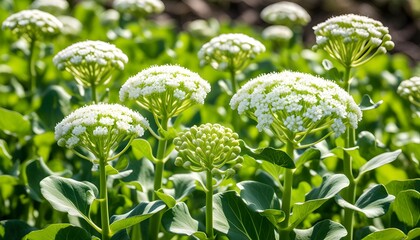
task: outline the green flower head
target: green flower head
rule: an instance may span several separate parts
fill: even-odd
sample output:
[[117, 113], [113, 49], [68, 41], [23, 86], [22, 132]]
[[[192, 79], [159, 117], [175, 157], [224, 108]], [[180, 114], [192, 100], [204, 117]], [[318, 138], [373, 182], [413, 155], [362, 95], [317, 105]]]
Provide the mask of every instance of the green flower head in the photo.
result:
[[229, 34], [222, 34], [212, 39], [201, 47], [198, 53], [198, 57], [201, 65], [211, 65], [214, 69], [222, 71], [229, 71], [238, 72], [244, 69], [249, 64], [250, 60], [254, 59], [256, 56], [265, 51], [265, 46], [257, 40], [244, 34], [234, 33]]
[[402, 81], [399, 86], [397, 90], [397, 93], [402, 97], [407, 99], [413, 104], [419, 107], [420, 107], [420, 77], [416, 76], [409, 79]]
[[[351, 96], [336, 84], [327, 80], [307, 74], [287, 71], [279, 73], [273, 73], [262, 75], [247, 82], [231, 99], [230, 105], [233, 109], [237, 109], [239, 114], [246, 114], [258, 122], [257, 127], [259, 131], [270, 128], [277, 137], [284, 142], [291, 141], [298, 147], [301, 142], [309, 135], [313, 135], [322, 133], [326, 134], [319, 139], [321, 140], [334, 133], [336, 137], [345, 132], [347, 125], [356, 128], [362, 116], [362, 112]], [[325, 133], [325, 129], [329, 130]]]
[[[199, 126], [194, 126], [187, 131], [181, 132], [174, 140], [175, 149], [178, 151], [178, 156], [175, 161], [176, 166], [182, 166], [187, 169], [197, 172], [210, 171], [214, 174], [219, 174], [228, 177], [232, 176], [241, 166], [243, 159], [239, 154], [241, 151], [239, 144], [238, 134], [229, 129], [218, 124], [211, 124], [207, 123]], [[233, 164], [235, 168], [230, 168], [224, 171], [220, 169], [227, 164]]]
[[394, 45], [389, 34], [388, 28], [383, 26], [381, 22], [372, 19], [367, 17], [351, 14], [347, 14], [331, 18], [324, 22], [319, 24], [313, 28], [316, 36], [316, 44], [313, 48], [314, 50], [323, 49], [330, 55], [341, 63], [344, 67], [356, 67], [368, 61], [376, 55], [385, 53], [388, 51], [393, 49]]
[[25, 38], [28, 41], [42, 41], [56, 36], [61, 32], [62, 24], [58, 19], [49, 13], [34, 9], [35, 10], [24, 10], [17, 13], [11, 15], [4, 21], [2, 25], [2, 29], [10, 29], [16, 36]]
[[152, 14], [155, 14], [160, 13], [164, 11], [165, 7], [162, 1], [158, 0], [115, 0], [113, 4], [113, 7], [117, 10], [122, 13], [126, 13], [139, 17], [146, 17]]
[[203, 104], [206, 97], [210, 90], [210, 84], [199, 76], [198, 74], [180, 66], [174, 65], [164, 65], [160, 66], [153, 66], [142, 71], [136, 75], [128, 79], [126, 83], [122, 86], [119, 92], [120, 101], [131, 100], [135, 100], [141, 107], [150, 111], [158, 118], [164, 118], [168, 119], [172, 117], [176, 116], [193, 105], [198, 104]]
[[310, 16], [305, 9], [298, 5], [292, 2], [283, 1], [276, 3], [272, 4], [263, 9], [260, 15], [263, 20], [268, 23], [280, 25], [285, 25], [292, 28], [299, 26], [299, 27], [306, 26], [311, 20]]
[[128, 57], [119, 49], [115, 45], [100, 41], [89, 41], [78, 42], [59, 52], [53, 59], [54, 63], [59, 70], [66, 70], [74, 76], [77, 82], [83, 86], [88, 87], [95, 85], [105, 84], [109, 82], [112, 73], [115, 69], [122, 70], [124, 69], [124, 65], [128, 62]]
[[100, 103], [86, 106], [78, 109], [73, 112], [56, 125], [55, 130], [55, 138], [60, 146], [72, 149], [79, 147], [86, 149], [97, 158], [107, 161], [111, 159], [117, 148], [124, 140], [142, 136], [149, 125], [147, 120], [138, 113], [118, 104], [104, 104]]

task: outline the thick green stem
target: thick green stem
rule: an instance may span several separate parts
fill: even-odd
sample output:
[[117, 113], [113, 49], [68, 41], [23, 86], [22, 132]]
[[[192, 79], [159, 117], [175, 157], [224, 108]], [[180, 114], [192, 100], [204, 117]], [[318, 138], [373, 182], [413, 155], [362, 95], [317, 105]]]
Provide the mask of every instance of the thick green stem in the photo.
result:
[[[154, 191], [158, 191], [162, 186], [163, 173], [164, 169], [164, 160], [167, 144], [168, 141], [164, 138], [158, 141], [158, 147], [156, 157], [157, 162], [155, 167], [154, 186]], [[155, 240], [157, 240], [160, 228], [161, 217], [162, 217], [161, 213], [157, 213], [151, 217], [150, 224], [150, 239]], [[167, 129], [168, 123], [168, 119], [164, 116], [161, 121], [162, 130], [166, 131]], [[157, 200], [158, 196], [154, 192], [153, 199], [153, 200]]]
[[96, 89], [96, 85], [94, 80], [92, 81], [91, 82], [91, 90], [92, 100], [94, 103], [98, 103], [97, 98]]
[[[281, 240], [288, 240], [289, 238], [290, 230], [288, 229], [291, 210], [291, 195], [293, 183], [293, 170], [291, 169], [285, 169], [284, 178], [283, 188], [282, 201], [282, 209], [285, 213], [285, 217], [284, 221], [280, 223], [280, 232], [279, 232]], [[294, 146], [292, 142], [288, 142], [287, 144], [286, 142], [286, 152], [292, 160], [293, 158], [294, 160]]]
[[100, 176], [100, 202], [101, 220], [102, 236], [102, 240], [109, 240], [110, 238], [109, 217], [107, 189], [106, 182], [106, 171], [105, 169], [106, 165], [106, 161], [102, 159], [101, 159], [99, 164]]
[[[240, 117], [237, 113], [237, 112], [229, 108], [229, 102], [227, 105], [228, 110], [229, 109], [230, 109], [231, 115], [231, 122], [233, 129], [239, 133], [240, 127]], [[230, 72], [231, 82], [232, 88], [232, 92], [234, 95], [237, 91], [239, 87], [238, 83], [236, 79], [236, 74], [234, 69], [231, 69]]]
[[[344, 191], [344, 198], [349, 204], [354, 204], [356, 199], [356, 185], [352, 170], [352, 157], [348, 153], [344, 152], [344, 160], [343, 158], [344, 163], [343, 168], [344, 166], [344, 173], [348, 179], [350, 183], [348, 187]], [[346, 229], [348, 234], [345, 238], [347, 240], [352, 240], [353, 238], [354, 210], [345, 207], [344, 214], [344, 218], [343, 223]], [[354, 147], [355, 141], [355, 129], [347, 126], [345, 134], [345, 148], [349, 148]], [[346, 67], [343, 79], [344, 81], [344, 87], [347, 92], [350, 93], [350, 86], [351, 82], [350, 73], [351, 69], [350, 67]]]
[[206, 175], [206, 186], [207, 190], [206, 195], [206, 229], [207, 239], [209, 240], [213, 240], [214, 238], [213, 225], [213, 180], [211, 170], [207, 170]]
[[30, 44], [29, 48], [28, 63], [28, 77], [30, 88], [29, 90], [31, 94], [35, 94], [34, 93], [36, 90], [36, 75], [34, 55], [36, 40], [34, 39], [32, 39], [29, 44]]
[[234, 95], [237, 91], [239, 87], [236, 77], [235, 69], [230, 69], [231, 84], [232, 86], [232, 92]]

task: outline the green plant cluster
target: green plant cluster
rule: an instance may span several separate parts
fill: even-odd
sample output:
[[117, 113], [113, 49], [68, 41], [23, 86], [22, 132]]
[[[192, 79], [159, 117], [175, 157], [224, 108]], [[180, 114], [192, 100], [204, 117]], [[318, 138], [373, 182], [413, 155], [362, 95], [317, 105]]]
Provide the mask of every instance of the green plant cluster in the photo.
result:
[[59, 1], [0, 1], [0, 131], [0, 239], [48, 240], [59, 239], [77, 240], [182, 239], [280, 240], [297, 239], [420, 239], [420, 142], [419, 89], [420, 64], [399, 53], [392, 52], [394, 44], [386, 26], [370, 18], [351, 14], [334, 17], [314, 27], [315, 42], [303, 45], [302, 28], [312, 19], [302, 7], [289, 3], [268, 7], [261, 14], [262, 19], [274, 25], [266, 30], [236, 22], [219, 22], [214, 19], [199, 19], [180, 29], [171, 22], [155, 22], [149, 18], [164, 12], [165, 6], [158, 0], [118, 0], [106, 6], [95, 1], [79, 1], [75, 4]]

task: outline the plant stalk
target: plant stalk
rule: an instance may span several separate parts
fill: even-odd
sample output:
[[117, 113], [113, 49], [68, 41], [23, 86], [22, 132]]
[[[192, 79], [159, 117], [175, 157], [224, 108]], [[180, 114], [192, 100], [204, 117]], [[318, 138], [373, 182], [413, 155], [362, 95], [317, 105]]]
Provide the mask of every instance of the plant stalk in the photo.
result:
[[[158, 141], [158, 147], [156, 157], [157, 162], [155, 167], [154, 186], [154, 191], [158, 191], [162, 187], [162, 183], [164, 167], [164, 160], [167, 143], [168, 142], [166, 138], [164, 138]], [[150, 224], [150, 239], [155, 240], [157, 240], [160, 228], [162, 214], [161, 213], [157, 213], [151, 217]], [[166, 117], [162, 117], [161, 122], [162, 130], [167, 130], [168, 124], [168, 120]], [[153, 199], [154, 200], [158, 200], [158, 196], [154, 192]]]
[[106, 161], [103, 159], [101, 159], [99, 164], [100, 176], [100, 202], [101, 220], [102, 236], [102, 240], [109, 240], [110, 238], [109, 216], [108, 203], [107, 189], [106, 182], [106, 171], [105, 169], [106, 165]]
[[206, 189], [207, 187], [206, 196], [206, 229], [207, 239], [210, 240], [214, 240], [213, 223], [213, 180], [211, 170], [207, 170], [206, 173]]
[[91, 88], [92, 100], [94, 103], [98, 103], [97, 99], [96, 86], [95, 81], [91, 81]]
[[[239, 133], [240, 127], [240, 118], [239, 114], [230, 108], [228, 103], [227, 106], [228, 109], [230, 109], [231, 115], [231, 122], [233, 129]], [[235, 95], [239, 87], [236, 77], [236, 74], [234, 69], [230, 69], [230, 73], [232, 89], [232, 94]]]
[[34, 94], [36, 90], [36, 75], [35, 64], [34, 53], [35, 49], [36, 41], [35, 39], [31, 39], [29, 44], [30, 44], [29, 48], [28, 65], [28, 75], [29, 85], [29, 90], [31, 94]]
[[[343, 167], [344, 169], [344, 173], [348, 179], [350, 183], [348, 187], [344, 191], [344, 198], [349, 204], [354, 204], [356, 199], [356, 184], [355, 179], [353, 175], [352, 168], [352, 157], [346, 152], [344, 152], [344, 160], [343, 158], [344, 163]], [[354, 212], [354, 210], [345, 207], [344, 212], [344, 218], [343, 223], [345, 228], [348, 234], [344, 239], [349, 240], [353, 239]], [[354, 147], [355, 141], [355, 129], [347, 126], [345, 134], [345, 148], [349, 148]], [[346, 67], [343, 78], [344, 82], [344, 87], [346, 91], [350, 94], [350, 90], [351, 80], [350, 75], [351, 67]]]
[[[291, 195], [293, 183], [293, 170], [291, 169], [285, 169], [284, 178], [283, 188], [282, 203], [282, 209], [285, 213], [285, 217], [284, 221], [280, 223], [280, 230], [279, 234], [281, 240], [288, 240], [289, 238], [290, 230], [288, 229], [291, 210]], [[292, 160], [293, 158], [294, 160], [294, 146], [292, 142], [288, 141], [286, 144], [286, 152]]]

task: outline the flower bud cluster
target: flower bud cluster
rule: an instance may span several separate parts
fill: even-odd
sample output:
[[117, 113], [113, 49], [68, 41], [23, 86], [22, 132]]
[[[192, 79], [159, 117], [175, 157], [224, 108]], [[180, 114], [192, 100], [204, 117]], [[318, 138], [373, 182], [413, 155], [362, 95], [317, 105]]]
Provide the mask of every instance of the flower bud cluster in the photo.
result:
[[276, 42], [283, 43], [288, 42], [293, 36], [293, 31], [289, 28], [285, 26], [279, 25], [272, 25], [274, 26], [270, 26], [264, 29], [262, 33], [263, 38], [269, 40]]
[[402, 97], [407, 99], [412, 103], [417, 106], [420, 107], [420, 77], [416, 76], [409, 79], [402, 81], [399, 86], [397, 90], [397, 93]]
[[208, 64], [217, 70], [224, 71], [228, 70], [230, 71], [239, 72], [247, 66], [250, 60], [254, 59], [259, 54], [265, 51], [265, 46], [257, 40], [244, 34], [234, 33], [229, 34], [222, 34], [212, 39], [201, 47], [198, 53], [201, 65], [206, 65]]
[[25, 38], [28, 41], [41, 40], [41, 41], [55, 36], [61, 32], [62, 24], [58, 19], [49, 13], [34, 9], [35, 10], [24, 10], [17, 13], [11, 15], [4, 21], [2, 25], [2, 29], [10, 29], [16, 36]]
[[263, 9], [259, 16], [266, 22], [272, 24], [285, 25], [290, 27], [301, 26], [306, 26], [310, 22], [311, 18], [307, 11], [299, 5], [292, 2], [283, 1], [276, 3], [272, 4]]
[[240, 114], [246, 113], [258, 122], [257, 127], [259, 131], [271, 127], [274, 133], [283, 140], [286, 139], [299, 142], [308, 134], [317, 132], [328, 128], [338, 136], [344, 133], [347, 125], [356, 128], [362, 116], [362, 112], [351, 96], [336, 84], [327, 80], [307, 74], [287, 71], [279, 73], [273, 73], [262, 75], [247, 82], [231, 99], [230, 105], [233, 109], [237, 109]]
[[54, 63], [59, 70], [66, 70], [73, 74], [77, 82], [85, 87], [89, 87], [92, 85], [106, 84], [110, 79], [113, 70], [116, 69], [123, 70], [125, 65], [128, 61], [128, 57], [119, 49], [115, 45], [100, 41], [92, 41], [88, 40], [88, 41], [79, 42], [72, 45], [59, 52], [53, 59]]
[[138, 113], [118, 104], [105, 104], [101, 103], [86, 106], [78, 109], [73, 112], [56, 125], [55, 130], [55, 138], [60, 146], [72, 149], [78, 146], [86, 149], [99, 158], [106, 160], [124, 139], [142, 136], [149, 125], [148, 121], [144, 117]]
[[351, 67], [355, 67], [364, 63], [371, 59], [375, 55], [386, 52], [393, 49], [394, 45], [389, 34], [388, 28], [383, 26], [381, 22], [372, 19], [367, 17], [351, 14], [347, 14], [331, 18], [324, 22], [319, 24], [313, 28], [316, 36], [316, 44], [313, 48], [314, 50], [323, 49], [334, 58], [341, 62], [344, 66]]
[[48, 12], [52, 14], [62, 13], [66, 11], [68, 9], [69, 5], [67, 1], [65, 0], [36, 0], [31, 4], [31, 8], [33, 9], [37, 9], [43, 11]]
[[122, 13], [127, 13], [136, 16], [141, 17], [145, 17], [149, 15], [154, 14], [160, 13], [164, 11], [165, 7], [162, 1], [160, 0], [115, 0], [113, 4], [113, 7], [117, 10]]
[[[211, 171], [213, 175], [223, 175], [225, 178], [230, 177], [240, 168], [243, 161], [243, 157], [239, 156], [241, 149], [239, 145], [238, 134], [229, 129], [218, 124], [212, 124], [209, 123], [198, 126], [193, 126], [190, 130], [182, 132], [174, 139], [175, 148], [179, 154], [175, 161], [175, 164], [196, 172]], [[222, 167], [227, 164], [235, 165], [234, 167], [226, 170], [222, 170]]]
[[140, 72], [136, 75], [128, 79], [126, 83], [121, 88], [119, 92], [120, 101], [125, 101], [126, 99], [135, 100], [142, 107], [148, 110], [159, 118], [165, 117], [170, 118], [177, 115], [194, 104], [203, 104], [205, 98], [210, 91], [210, 84], [195, 73], [183, 67], [175, 65], [163, 65], [159, 66], [153, 66]]

